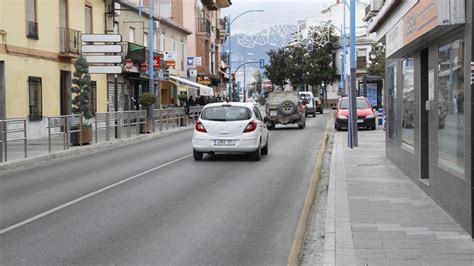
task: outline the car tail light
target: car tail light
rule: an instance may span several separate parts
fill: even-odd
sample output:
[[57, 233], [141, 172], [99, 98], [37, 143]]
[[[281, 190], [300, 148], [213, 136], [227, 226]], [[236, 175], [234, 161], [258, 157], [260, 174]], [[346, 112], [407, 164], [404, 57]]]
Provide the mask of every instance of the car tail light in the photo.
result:
[[195, 130], [199, 132], [207, 133], [206, 129], [205, 128], [201, 122], [199, 120], [195, 125]]
[[251, 132], [255, 131], [257, 127], [257, 123], [256, 122], [252, 120], [253, 121], [250, 121], [248, 125], [246, 127], [243, 132], [245, 133], [250, 132]]

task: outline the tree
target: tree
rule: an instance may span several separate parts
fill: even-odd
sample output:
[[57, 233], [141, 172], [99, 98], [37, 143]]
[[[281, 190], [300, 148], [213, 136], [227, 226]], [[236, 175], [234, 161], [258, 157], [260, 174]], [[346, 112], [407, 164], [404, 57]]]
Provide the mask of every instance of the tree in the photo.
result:
[[333, 63], [333, 51], [336, 47], [337, 38], [334, 34], [334, 28], [331, 26], [318, 26], [311, 29], [309, 35], [316, 42], [313, 50], [308, 52], [305, 58], [304, 71], [304, 81], [313, 87], [319, 85], [323, 82], [327, 84], [334, 81], [337, 76], [337, 70]]
[[373, 44], [369, 56], [369, 62], [367, 71], [369, 75], [373, 75], [378, 76], [384, 78], [385, 74], [385, 46], [383, 43], [379, 42], [380, 43]]
[[265, 65], [266, 72], [265, 70], [265, 75], [271, 80], [273, 84], [282, 86], [288, 83], [286, 81], [288, 77], [288, 70], [287, 66], [289, 53], [283, 49], [274, 50], [272, 49], [267, 53], [269, 56], [269, 64]]
[[81, 55], [74, 63], [75, 70], [73, 74], [72, 87], [72, 91], [75, 95], [72, 101], [72, 112], [75, 114], [81, 114], [83, 117], [83, 126], [88, 126], [92, 125], [87, 121], [95, 115], [91, 111], [91, 85], [91, 80], [89, 72], [87, 60]]
[[263, 86], [263, 84], [262, 86], [264, 76], [263, 75], [260, 71], [256, 71], [258, 72], [254, 73], [255, 82], [253, 82], [254, 87], [257, 94], [261, 94]]

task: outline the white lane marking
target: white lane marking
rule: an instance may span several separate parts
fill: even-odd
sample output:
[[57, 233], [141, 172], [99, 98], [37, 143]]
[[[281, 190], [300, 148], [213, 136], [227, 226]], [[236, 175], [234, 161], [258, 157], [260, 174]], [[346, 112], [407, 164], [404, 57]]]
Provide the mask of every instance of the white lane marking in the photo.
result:
[[19, 227], [32, 222], [43, 217], [58, 211], [69, 206], [84, 200], [95, 195], [125, 183], [133, 180], [139, 177], [167, 166], [192, 156], [192, 154], [179, 158], [159, 166], [152, 168], [148, 170], [112, 184], [95, 191], [73, 200], [54, 208], [22, 221], [20, 222], [0, 230], [0, 235]]

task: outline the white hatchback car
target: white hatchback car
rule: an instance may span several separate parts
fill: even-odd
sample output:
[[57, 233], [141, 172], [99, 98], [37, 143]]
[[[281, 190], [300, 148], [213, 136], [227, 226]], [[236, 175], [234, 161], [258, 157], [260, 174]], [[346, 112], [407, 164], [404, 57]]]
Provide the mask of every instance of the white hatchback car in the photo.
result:
[[205, 106], [202, 111], [199, 119], [195, 125], [192, 141], [194, 160], [202, 160], [204, 152], [212, 154], [220, 152], [227, 153], [250, 153], [254, 161], [259, 161], [262, 155], [268, 154], [268, 139], [269, 133], [259, 109], [251, 103], [245, 103], [233, 102], [227, 103], [212, 103]]

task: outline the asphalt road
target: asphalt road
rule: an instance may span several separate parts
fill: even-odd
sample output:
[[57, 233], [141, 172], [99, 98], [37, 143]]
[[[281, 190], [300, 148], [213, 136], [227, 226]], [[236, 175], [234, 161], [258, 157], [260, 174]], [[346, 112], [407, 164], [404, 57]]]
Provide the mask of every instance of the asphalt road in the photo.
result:
[[0, 264], [6, 265], [25, 264], [117, 264], [121, 265], [156, 264], [286, 264], [326, 123], [327, 114], [307, 119], [307, 129], [299, 130], [296, 125], [279, 126], [270, 133], [269, 154], [257, 162], [251, 161], [244, 155], [223, 155], [205, 156], [204, 161], [196, 162], [191, 157], [191, 131], [186, 131], [154, 140], [111, 149], [6, 175], [0, 176]]

